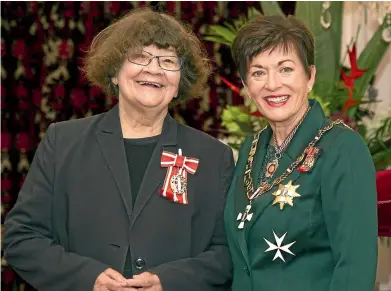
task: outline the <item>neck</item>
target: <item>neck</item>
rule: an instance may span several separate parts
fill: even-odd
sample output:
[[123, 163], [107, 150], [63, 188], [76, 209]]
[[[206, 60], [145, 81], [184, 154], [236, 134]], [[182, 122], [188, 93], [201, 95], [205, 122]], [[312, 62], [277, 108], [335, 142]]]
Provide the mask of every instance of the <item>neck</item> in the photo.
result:
[[163, 127], [164, 120], [168, 112], [168, 107], [161, 111], [148, 110], [148, 109], [140, 111], [124, 101], [119, 98], [119, 114], [122, 132], [124, 138], [141, 138], [155, 136], [161, 134]]
[[307, 101], [304, 106], [301, 107], [299, 111], [290, 118], [287, 120], [280, 122], [274, 122], [270, 121], [269, 123], [273, 131], [273, 133], [276, 139], [277, 145], [277, 146], [281, 146], [287, 137], [298, 124], [302, 119], [306, 113], [309, 106], [309, 104]]

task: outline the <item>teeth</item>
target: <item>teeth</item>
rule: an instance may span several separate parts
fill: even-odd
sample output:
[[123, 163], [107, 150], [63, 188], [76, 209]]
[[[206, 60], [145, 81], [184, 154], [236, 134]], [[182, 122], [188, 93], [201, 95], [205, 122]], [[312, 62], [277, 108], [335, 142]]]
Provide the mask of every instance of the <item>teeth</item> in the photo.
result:
[[266, 98], [268, 100], [266, 101], [278, 103], [281, 102], [285, 102], [288, 98], [288, 96], [282, 96], [280, 97], [272, 97]]
[[163, 87], [163, 86], [157, 83], [148, 82], [138, 81], [140, 82], [136, 82], [139, 83], [141, 85], [151, 85], [156, 87], [159, 88]]

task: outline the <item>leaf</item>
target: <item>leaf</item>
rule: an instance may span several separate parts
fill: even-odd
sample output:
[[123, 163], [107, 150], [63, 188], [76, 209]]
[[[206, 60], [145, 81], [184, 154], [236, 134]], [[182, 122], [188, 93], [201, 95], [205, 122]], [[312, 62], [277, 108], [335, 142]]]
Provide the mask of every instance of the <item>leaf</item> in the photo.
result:
[[220, 25], [210, 25], [204, 37], [205, 40], [219, 43], [224, 44], [228, 46], [231, 46], [234, 39], [236, 35], [236, 31], [231, 30], [232, 26], [228, 28]]
[[262, 16], [262, 13], [255, 8], [254, 7], [250, 7], [248, 10], [248, 12], [247, 16], [248, 20], [251, 20], [256, 18]]
[[236, 27], [228, 22], [225, 22], [223, 23], [225, 27], [226, 26], [230, 31], [236, 35], [237, 34], [237, 30]]
[[362, 69], [367, 69], [368, 71], [355, 82], [355, 89], [354, 94], [360, 99], [365, 93], [369, 85], [370, 81], [372, 77], [376, 71], [380, 63], [390, 44], [385, 42], [382, 38], [382, 31], [386, 25], [385, 21], [382, 26], [379, 27], [360, 55], [358, 59], [358, 67]]
[[205, 40], [217, 43], [223, 44], [229, 46], [230, 46], [233, 44], [225, 40], [218, 36], [207, 36], [203, 38], [205, 39]]
[[340, 53], [340, 49], [335, 52], [335, 46], [331, 29], [325, 30], [320, 23], [320, 16], [322, 9], [322, 2], [312, 2], [296, 1], [296, 17], [305, 23], [314, 36], [315, 44], [315, 65], [317, 69], [316, 80], [314, 87], [315, 92], [320, 95], [328, 95], [333, 89], [335, 81], [338, 79], [338, 68], [336, 59], [336, 55]]
[[265, 16], [271, 15], [284, 15], [278, 3], [279, 2], [271, 1], [262, 1], [260, 2], [262, 9], [263, 12]]
[[[330, 10], [332, 17], [332, 23], [330, 27], [330, 31], [331, 39], [333, 40], [334, 54], [335, 67], [338, 68], [340, 67], [340, 63], [342, 35], [343, 8], [343, 2], [341, 1], [332, 1], [334, 2], [330, 2]], [[335, 74], [334, 78], [335, 77], [334, 81], [339, 81], [339, 74]]]
[[212, 25], [210, 26], [209, 27], [209, 33], [213, 35], [217, 35], [220, 36], [228, 41], [232, 43], [236, 35], [231, 31], [227, 28], [223, 26], [219, 25]]
[[384, 161], [389, 161], [391, 158], [391, 149], [385, 149], [384, 151], [378, 152], [372, 155], [373, 160], [375, 164], [382, 163]]

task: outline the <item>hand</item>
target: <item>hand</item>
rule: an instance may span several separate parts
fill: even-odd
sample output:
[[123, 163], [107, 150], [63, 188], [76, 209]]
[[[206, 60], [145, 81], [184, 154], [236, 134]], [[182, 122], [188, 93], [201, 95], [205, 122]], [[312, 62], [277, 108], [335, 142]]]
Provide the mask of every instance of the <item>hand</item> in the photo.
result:
[[110, 268], [108, 268], [102, 273], [98, 276], [95, 282], [94, 286], [93, 291], [112, 291], [121, 290], [121, 283], [127, 280], [118, 272]]
[[158, 276], [149, 272], [145, 272], [143, 273], [138, 275], [134, 275], [132, 279], [126, 279], [121, 285], [121, 286], [127, 288], [124, 290], [133, 290], [131, 289], [126, 289], [129, 287], [133, 288], [137, 288], [137, 290], [148, 291], [163, 291], [163, 289], [160, 280]]

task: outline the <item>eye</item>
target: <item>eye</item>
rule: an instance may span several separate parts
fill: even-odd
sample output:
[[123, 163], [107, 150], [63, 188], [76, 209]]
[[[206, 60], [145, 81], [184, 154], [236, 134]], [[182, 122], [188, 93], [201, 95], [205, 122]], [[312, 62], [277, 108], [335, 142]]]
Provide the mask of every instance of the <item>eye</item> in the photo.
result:
[[256, 71], [251, 74], [253, 77], [261, 77], [265, 75], [265, 72], [261, 71]]
[[163, 58], [163, 62], [169, 64], [171, 64], [175, 63], [174, 59], [172, 58]]
[[281, 69], [280, 72], [285, 73], [289, 73], [293, 71], [293, 69], [289, 67], [285, 67]]

